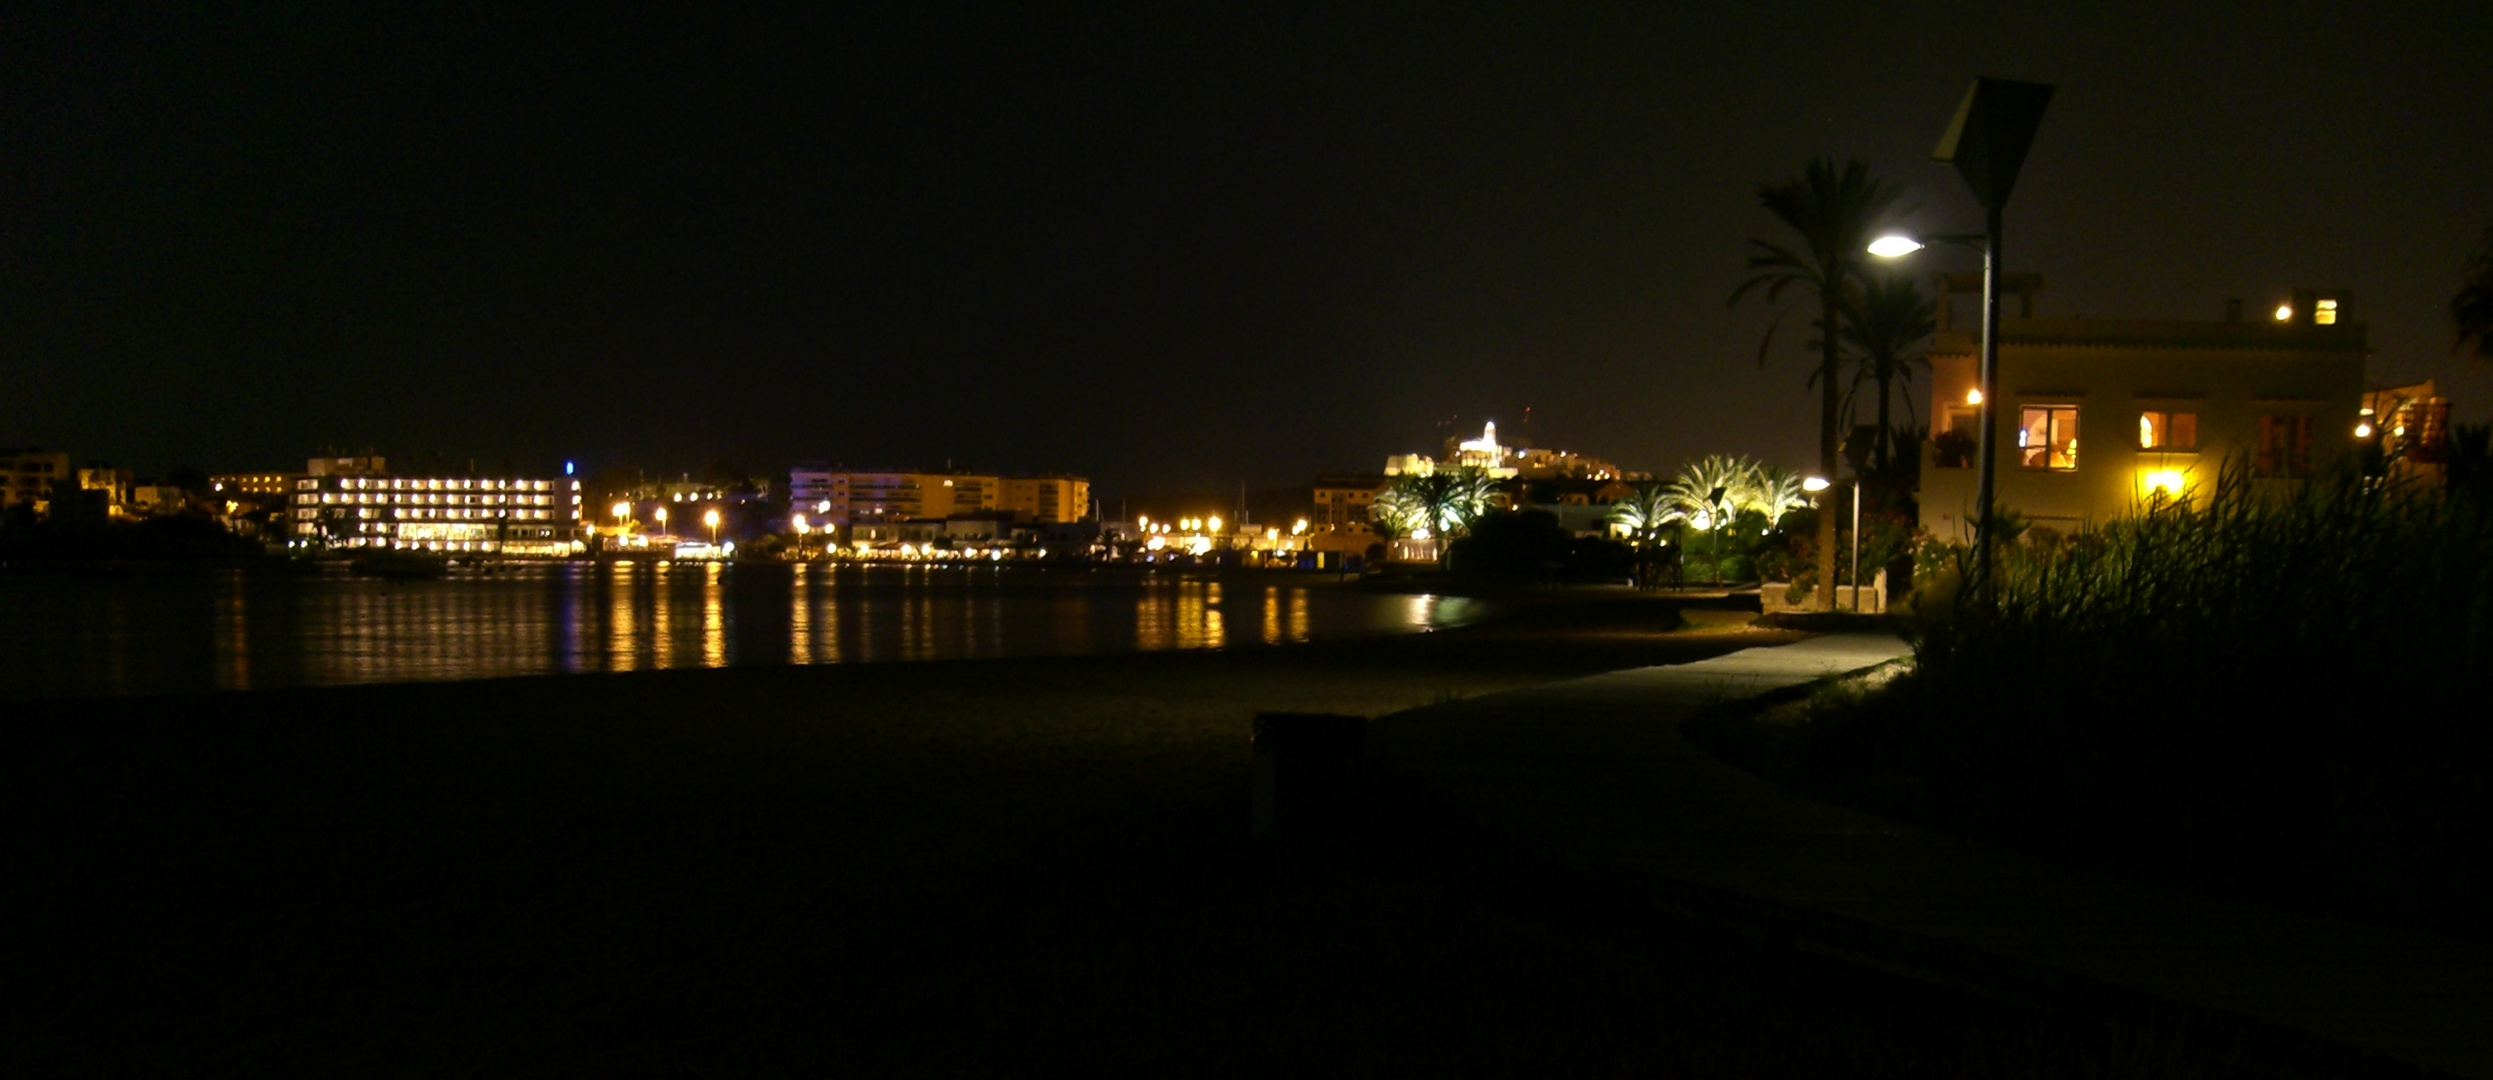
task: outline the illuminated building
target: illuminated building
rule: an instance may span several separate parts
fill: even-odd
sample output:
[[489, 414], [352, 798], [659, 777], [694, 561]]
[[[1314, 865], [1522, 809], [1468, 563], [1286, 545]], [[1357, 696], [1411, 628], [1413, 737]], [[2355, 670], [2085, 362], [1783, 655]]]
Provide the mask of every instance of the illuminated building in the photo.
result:
[[873, 526], [911, 520], [940, 519], [1006, 510], [1040, 523], [1059, 524], [1080, 521], [1089, 515], [1089, 484], [1084, 478], [1065, 475], [1004, 477], [993, 474], [845, 470], [811, 463], [790, 470], [790, 506], [822, 520], [846, 526]]
[[[2223, 321], [2011, 318], [2001, 320], [1998, 369], [1996, 501], [2033, 522], [2066, 533], [2170, 500], [2185, 500], [2214, 478], [2230, 456], [2248, 465], [2263, 484], [2309, 476], [2333, 456], [2355, 450], [2362, 397], [2367, 327], [2346, 318], [2346, 293], [2302, 289], [2277, 319], [2244, 319], [2236, 302]], [[1937, 437], [1925, 444], [1919, 501], [1922, 527], [1945, 539], [1967, 540], [1975, 480], [1977, 338], [1973, 332], [1945, 328], [1932, 339], [1929, 409]]]
[[2437, 481], [2443, 477], [2450, 455], [2450, 401], [2438, 395], [2435, 381], [2427, 379], [2423, 383], [2375, 389], [2365, 392], [2356, 432], [2358, 438], [2378, 447], [2382, 468], [2391, 475]]
[[1501, 443], [1494, 421], [1486, 422], [1479, 438], [1448, 438], [1444, 447], [1442, 460], [1417, 453], [1389, 455], [1383, 471], [1387, 477], [1406, 475], [1429, 475], [1439, 468], [1477, 468], [1495, 479], [1564, 479], [1611, 480], [1623, 478], [1623, 472], [1611, 462], [1569, 452], [1538, 449], [1525, 444]]
[[1041, 476], [1004, 478], [999, 508], [1043, 524], [1068, 524], [1081, 521], [1090, 516], [1090, 486], [1085, 478], [1058, 474]]
[[314, 459], [308, 475], [296, 479], [289, 506], [288, 535], [294, 542], [346, 548], [378, 548], [519, 556], [564, 557], [581, 551], [582, 491], [577, 479], [442, 477], [394, 477], [382, 472], [381, 459], [368, 457], [340, 471], [332, 460]]
[[77, 484], [82, 504], [90, 512], [104, 517], [117, 518], [127, 516], [130, 492], [136, 480], [129, 470], [119, 469], [100, 462], [77, 470]]
[[302, 474], [270, 473], [231, 473], [210, 475], [211, 494], [222, 499], [233, 499], [245, 496], [284, 497], [292, 492], [295, 480]]
[[54, 483], [72, 478], [68, 455], [63, 452], [48, 452], [32, 447], [0, 450], [0, 507], [29, 504], [38, 515], [48, 512]]
[[1375, 498], [1391, 483], [1390, 477], [1358, 474], [1320, 474], [1313, 484], [1311, 493], [1313, 507], [1308, 520], [1318, 531], [1333, 531], [1351, 528], [1367, 530]]

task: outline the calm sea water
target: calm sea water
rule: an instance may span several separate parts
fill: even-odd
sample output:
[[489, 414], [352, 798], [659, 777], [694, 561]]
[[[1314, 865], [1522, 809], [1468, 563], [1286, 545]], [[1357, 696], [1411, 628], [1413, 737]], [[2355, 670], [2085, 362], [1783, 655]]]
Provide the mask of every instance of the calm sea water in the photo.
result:
[[338, 575], [287, 577], [226, 572], [130, 577], [0, 576], [0, 698], [61, 697], [695, 667], [867, 662], [1204, 648], [1434, 629], [1466, 622], [1485, 613], [1478, 602], [1430, 596], [1386, 596], [1293, 584], [1287, 578], [1223, 579], [1123, 572], [1085, 573], [874, 566], [766, 566], [681, 563], [659, 566], [542, 565], [400, 583]]

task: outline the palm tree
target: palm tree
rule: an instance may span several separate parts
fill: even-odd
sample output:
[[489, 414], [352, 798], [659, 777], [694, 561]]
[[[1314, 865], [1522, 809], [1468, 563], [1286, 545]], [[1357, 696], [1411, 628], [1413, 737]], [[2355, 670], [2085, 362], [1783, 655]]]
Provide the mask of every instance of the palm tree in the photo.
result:
[[1752, 472], [1750, 486], [1742, 492], [1737, 511], [1757, 511], [1765, 520], [1767, 530], [1772, 531], [1789, 512], [1806, 507], [1809, 502], [1802, 478], [1788, 470], [1771, 466], [1760, 466]]
[[2472, 341], [2474, 355], [2481, 360], [2493, 360], [2493, 227], [2488, 227], [2466, 267], [2460, 291], [2450, 300], [2449, 309], [2456, 331], [2455, 352], [2465, 352]]
[[1669, 488], [1659, 483], [1645, 483], [1639, 485], [1626, 497], [1613, 504], [1608, 520], [1625, 528], [1631, 546], [1643, 548], [1660, 539], [1662, 532], [1671, 525], [1686, 520], [1687, 515], [1679, 508]]
[[1415, 533], [1422, 528], [1437, 539], [1438, 562], [1444, 563], [1453, 535], [1467, 530], [1485, 512], [1496, 489], [1495, 481], [1477, 467], [1438, 469], [1424, 474], [1406, 473], [1396, 478], [1372, 505], [1371, 517], [1393, 529]]
[[[1729, 297], [1734, 306], [1752, 290], [1761, 290], [1769, 303], [1780, 300], [1785, 291], [1797, 286], [1816, 306], [1820, 364], [1814, 377], [1821, 387], [1821, 469], [1828, 478], [1836, 476], [1839, 466], [1840, 397], [1836, 382], [1839, 374], [1841, 305], [1848, 290], [1862, 275], [1862, 261], [1874, 228], [1887, 215], [1901, 192], [1870, 177], [1867, 165], [1856, 158], [1839, 170], [1829, 159], [1810, 160], [1801, 176], [1781, 183], [1762, 183], [1757, 190], [1761, 205], [1800, 237], [1797, 246], [1752, 239], [1751, 274]], [[1820, 582], [1833, 582], [1835, 560], [1835, 524], [1832, 515], [1820, 515], [1817, 544]], [[1832, 610], [1833, 589], [1818, 590], [1820, 610]], [[1771, 329], [1760, 347], [1761, 362], [1772, 342]]]
[[1891, 461], [1890, 402], [1895, 382], [1911, 383], [1913, 365], [1923, 357], [1918, 347], [1936, 331], [1936, 300], [1923, 295], [1911, 280], [1901, 275], [1866, 276], [1860, 288], [1847, 296], [1841, 338], [1854, 350], [1857, 367], [1853, 386], [1856, 392], [1864, 380], [1875, 383], [1877, 391], [1877, 432], [1873, 467], [1883, 472]]
[[1706, 523], [1702, 528], [1712, 528], [1715, 519], [1728, 513], [1736, 513], [1755, 484], [1757, 464], [1747, 458], [1710, 455], [1685, 466], [1664, 491], [1672, 509], [1681, 516], [1693, 520], [1703, 519]]
[[1613, 504], [1609, 516], [1610, 522], [1624, 530], [1630, 544], [1636, 551], [1636, 584], [1640, 589], [1659, 585], [1658, 547], [1664, 542], [1663, 533], [1673, 525], [1685, 521], [1687, 517], [1677, 507], [1668, 486], [1656, 483], [1644, 483], [1636, 486], [1628, 496]]

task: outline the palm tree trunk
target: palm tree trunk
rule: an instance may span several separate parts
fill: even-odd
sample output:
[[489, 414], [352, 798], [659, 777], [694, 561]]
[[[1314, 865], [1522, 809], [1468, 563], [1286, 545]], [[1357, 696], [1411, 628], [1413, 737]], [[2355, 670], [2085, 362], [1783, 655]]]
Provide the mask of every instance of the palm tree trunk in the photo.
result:
[[[1839, 359], [1837, 291], [1843, 280], [1840, 270], [1833, 274], [1833, 287], [1821, 291], [1823, 321], [1821, 325], [1822, 365], [1820, 380], [1822, 389], [1821, 476], [1831, 482], [1837, 477], [1839, 469], [1839, 441], [1838, 432], [1840, 404], [1836, 383], [1839, 376]], [[1822, 505], [1818, 512], [1816, 605], [1819, 611], [1832, 611], [1835, 597], [1836, 535], [1835, 516]]]
[[1893, 372], [1891, 365], [1881, 364], [1878, 370], [1878, 400], [1877, 467], [1883, 474], [1889, 465], [1891, 453], [1890, 418], [1890, 397]]

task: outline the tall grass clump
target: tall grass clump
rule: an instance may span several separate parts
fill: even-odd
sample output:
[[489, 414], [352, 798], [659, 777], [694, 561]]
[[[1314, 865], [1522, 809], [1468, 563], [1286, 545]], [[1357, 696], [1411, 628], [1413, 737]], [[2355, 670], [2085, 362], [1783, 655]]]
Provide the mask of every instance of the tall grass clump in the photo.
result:
[[1854, 769], [1912, 778], [1922, 809], [2016, 842], [2210, 888], [2344, 914], [2467, 930], [2475, 922], [2471, 877], [2493, 857], [2493, 698], [2493, 513], [2482, 499], [2370, 479], [2350, 469], [2292, 484], [2255, 479], [2236, 462], [2194, 499], [2065, 538], [2030, 535], [1998, 558], [1994, 606], [1960, 599], [1962, 551], [1938, 559], [1914, 623], [1917, 669], [1882, 708], [1816, 734], [1817, 756], [1842, 753]]

